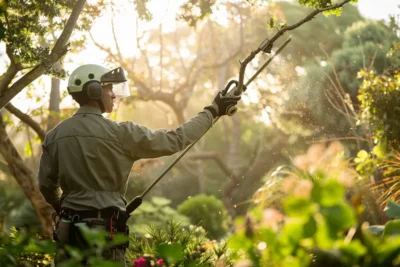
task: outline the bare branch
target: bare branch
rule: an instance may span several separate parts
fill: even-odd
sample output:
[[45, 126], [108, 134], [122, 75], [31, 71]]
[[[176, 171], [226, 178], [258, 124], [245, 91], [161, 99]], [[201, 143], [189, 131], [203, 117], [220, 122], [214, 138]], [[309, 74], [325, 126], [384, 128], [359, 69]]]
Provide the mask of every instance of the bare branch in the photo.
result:
[[39, 77], [49, 68], [54, 64], [62, 57], [68, 52], [67, 43], [70, 37], [82, 10], [86, 0], [78, 0], [75, 5], [67, 22], [64, 29], [53, 48], [48, 58], [38, 65], [16, 82], [10, 87], [0, 95], [0, 109], [4, 107], [14, 97], [24, 88]]
[[207, 151], [205, 152], [201, 152], [188, 154], [186, 158], [188, 160], [199, 160], [197, 159], [206, 160], [214, 160], [225, 174], [231, 178], [232, 172], [228, 165], [226, 164], [225, 163], [217, 152], [213, 151]]
[[344, 0], [343, 2], [323, 8], [318, 8], [314, 10], [300, 21], [292, 25], [282, 27], [271, 39], [265, 39], [256, 50], [252, 51], [245, 59], [245, 60], [240, 63], [239, 80], [239, 87], [237, 88], [237, 92], [241, 93], [244, 79], [245, 70], [247, 65], [255, 56], [257, 54], [262, 51], [266, 50], [270, 47], [272, 47], [273, 43], [286, 32], [297, 28], [308, 21], [314, 18], [316, 15], [325, 11], [332, 10], [341, 7], [347, 3], [351, 0]]
[[10, 60], [10, 64], [5, 74], [3, 75], [1, 80], [0, 81], [0, 95], [7, 90], [8, 87], [12, 80], [16, 75], [22, 68], [22, 65], [19, 63], [15, 63], [11, 49], [9, 45], [7, 45], [6, 48], [6, 52]]
[[5, 106], [8, 111], [17, 117], [22, 121], [33, 129], [38, 135], [42, 142], [44, 141], [45, 135], [46, 133], [38, 123], [32, 119], [32, 117], [24, 113], [20, 110], [14, 106], [10, 103], [9, 103]]
[[[120, 49], [117, 39], [115, 31], [114, 19], [112, 17], [111, 21], [112, 31], [113, 38], [116, 48], [118, 56], [118, 58], [121, 60], [119, 61], [123, 61], [123, 59]], [[93, 38], [92, 39], [93, 41]]]

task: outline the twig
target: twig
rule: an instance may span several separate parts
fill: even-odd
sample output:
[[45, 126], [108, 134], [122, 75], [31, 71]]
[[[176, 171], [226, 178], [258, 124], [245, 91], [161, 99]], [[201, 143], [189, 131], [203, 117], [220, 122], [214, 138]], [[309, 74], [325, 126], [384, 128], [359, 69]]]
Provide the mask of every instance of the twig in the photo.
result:
[[324, 8], [318, 8], [314, 10], [308, 15], [304, 18], [298, 22], [292, 25], [282, 27], [271, 39], [265, 39], [256, 50], [252, 51], [245, 60], [240, 63], [239, 80], [239, 85], [236, 89], [236, 95], [239, 95], [243, 90], [243, 86], [245, 70], [248, 63], [253, 60], [256, 55], [261, 51], [263, 51], [272, 46], [275, 41], [286, 32], [294, 29], [300, 26], [306, 22], [311, 20], [313, 18], [318, 14], [322, 12], [338, 8], [351, 1], [349, 0], [344, 0], [343, 2]]

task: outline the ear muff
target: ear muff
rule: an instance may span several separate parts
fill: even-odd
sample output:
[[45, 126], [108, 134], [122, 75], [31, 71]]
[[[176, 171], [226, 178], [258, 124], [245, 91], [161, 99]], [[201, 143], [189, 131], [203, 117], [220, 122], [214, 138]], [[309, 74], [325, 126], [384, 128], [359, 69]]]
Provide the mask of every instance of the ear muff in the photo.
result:
[[87, 94], [89, 98], [89, 99], [94, 100], [99, 100], [102, 98], [103, 94], [103, 89], [100, 83], [101, 82], [95, 81], [90, 81], [88, 85], [87, 86]]

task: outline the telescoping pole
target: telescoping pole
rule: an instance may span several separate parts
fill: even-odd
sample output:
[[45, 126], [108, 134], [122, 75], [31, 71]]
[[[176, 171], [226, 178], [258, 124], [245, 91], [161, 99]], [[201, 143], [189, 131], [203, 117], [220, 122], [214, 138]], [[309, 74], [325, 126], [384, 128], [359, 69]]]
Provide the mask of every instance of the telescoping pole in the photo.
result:
[[[184, 149], [178, 156], [156, 179], [140, 196], [136, 196], [132, 201], [127, 204], [126, 209], [127, 214], [130, 214], [140, 206], [142, 202], [145, 195], [151, 190], [180, 159], [205, 135], [211, 127], [210, 127], [196, 140]], [[280, 46], [278, 50], [269, 58], [257, 72], [253, 74], [251, 78], [243, 85], [236, 82], [236, 86], [231, 89], [229, 88], [232, 83], [228, 83], [226, 90], [228, 95], [240, 95], [246, 88], [261, 72], [265, 67], [269, 65], [274, 58], [282, 51], [291, 40], [290, 37], [284, 44]], [[271, 44], [265, 41], [261, 43], [261, 44], [257, 50], [251, 54], [246, 58], [247, 62], [246, 64], [252, 60], [258, 52], [262, 51], [266, 52], [267, 46], [271, 47]], [[227, 113], [230, 116], [237, 112], [237, 107], [231, 107]], [[213, 121], [213, 125], [218, 121], [220, 117], [216, 117]]]

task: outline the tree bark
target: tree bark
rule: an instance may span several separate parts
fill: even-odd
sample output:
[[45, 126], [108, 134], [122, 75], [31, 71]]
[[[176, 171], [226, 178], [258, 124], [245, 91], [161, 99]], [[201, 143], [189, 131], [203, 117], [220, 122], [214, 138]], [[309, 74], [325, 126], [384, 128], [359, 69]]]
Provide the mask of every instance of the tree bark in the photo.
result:
[[51, 90], [49, 104], [49, 115], [48, 119], [47, 128], [48, 131], [56, 126], [60, 121], [60, 100], [61, 102], [60, 93], [60, 80], [56, 78], [52, 78], [51, 81]]
[[3, 122], [2, 116], [0, 116], [0, 151], [8, 165], [8, 168], [10, 172], [15, 178], [23, 190], [25, 195], [30, 201], [38, 216], [42, 229], [42, 236], [49, 238], [52, 236], [51, 219], [52, 214], [54, 211], [52, 207], [46, 202], [40, 191], [37, 183], [36, 176], [33, 171], [28, 168], [15, 148], [10, 139], [5, 129], [5, 126]]

